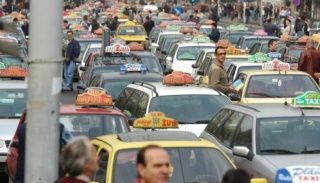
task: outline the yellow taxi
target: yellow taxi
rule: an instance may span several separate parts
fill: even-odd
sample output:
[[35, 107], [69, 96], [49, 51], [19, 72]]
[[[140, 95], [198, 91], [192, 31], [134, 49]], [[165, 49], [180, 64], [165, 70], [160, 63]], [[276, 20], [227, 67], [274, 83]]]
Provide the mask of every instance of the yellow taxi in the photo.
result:
[[[106, 183], [119, 182], [135, 182], [137, 179], [137, 174], [135, 169], [137, 152], [142, 148], [148, 145], [153, 144], [165, 147], [170, 156], [171, 162], [171, 173], [170, 182], [220, 182], [225, 172], [230, 169], [235, 169], [234, 165], [222, 151], [214, 144], [198, 137], [194, 134], [189, 132], [162, 130], [153, 131], [156, 129], [178, 128], [178, 124], [176, 120], [167, 117], [161, 112], [150, 112], [145, 117], [134, 120], [134, 128], [141, 128], [145, 129], [128, 133], [122, 133], [114, 135], [108, 135], [95, 138], [92, 142], [97, 149], [97, 153], [99, 157], [99, 169], [92, 178], [94, 182]], [[153, 129], [148, 131], [147, 129]]]
[[262, 64], [262, 70], [250, 70], [241, 72], [234, 81], [233, 86], [238, 92], [239, 96], [233, 98], [231, 99], [240, 103], [284, 103], [286, 102], [291, 103], [292, 99], [297, 96], [309, 91], [319, 92], [320, 88], [314, 80], [310, 75], [304, 72], [298, 71], [294, 71], [290, 70], [290, 64], [282, 62], [277, 59], [272, 60], [274, 61], [269, 61]]
[[124, 40], [127, 44], [131, 42], [135, 42], [142, 43], [145, 47], [147, 43], [147, 34], [143, 25], [141, 25], [132, 21], [128, 21], [128, 22], [119, 25], [116, 31], [115, 37], [119, 39], [120, 39]]

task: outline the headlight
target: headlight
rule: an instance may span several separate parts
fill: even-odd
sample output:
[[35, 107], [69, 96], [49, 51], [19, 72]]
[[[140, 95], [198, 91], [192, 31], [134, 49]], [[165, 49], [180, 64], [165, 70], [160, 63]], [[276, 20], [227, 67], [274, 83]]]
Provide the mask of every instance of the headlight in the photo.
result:
[[1, 148], [5, 145], [5, 141], [0, 139], [0, 148]]

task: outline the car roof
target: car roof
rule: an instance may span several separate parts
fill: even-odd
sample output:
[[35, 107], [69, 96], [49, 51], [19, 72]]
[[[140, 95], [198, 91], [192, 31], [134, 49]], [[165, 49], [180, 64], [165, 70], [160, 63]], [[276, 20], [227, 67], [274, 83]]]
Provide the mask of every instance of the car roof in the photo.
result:
[[117, 115], [125, 117], [125, 115], [118, 110], [111, 106], [109, 107], [93, 107], [79, 106], [72, 104], [64, 104], [60, 106], [60, 113], [63, 114], [99, 114]]
[[[220, 92], [209, 88], [191, 84], [192, 85], [175, 86], [171, 86], [165, 85], [160, 82], [156, 83], [155, 82], [153, 83], [148, 83], [151, 85], [155, 87], [157, 92], [159, 96], [179, 95], [224, 95]], [[139, 83], [140, 84], [131, 84], [127, 86], [134, 88], [140, 87], [138, 88], [142, 88], [141, 87], [151, 90], [153, 89], [151, 89], [143, 86]]]
[[135, 132], [123, 133], [118, 134], [108, 135], [97, 137], [94, 139], [101, 141], [110, 145], [116, 150], [136, 148], [140, 148], [144, 147], [149, 144], [157, 144], [164, 147], [205, 147], [214, 148], [218, 149], [218, 147], [212, 143], [204, 139], [199, 138], [194, 134], [190, 132], [174, 131], [145, 131], [141, 132], [140, 130]]
[[236, 104], [232, 104], [225, 106], [225, 108], [234, 109], [232, 110], [241, 111], [246, 111], [252, 113], [258, 118], [262, 118], [281, 117], [298, 117], [302, 116], [303, 113], [305, 117], [306, 116], [320, 116], [319, 109], [320, 108], [302, 108], [294, 107], [290, 105], [287, 105], [279, 103], [266, 103], [262, 104], [260, 103], [256, 103], [254, 104], [248, 104], [244, 105]]
[[242, 73], [249, 75], [271, 75], [269, 74], [279, 75], [279, 72], [282, 76], [283, 75], [286, 73], [286, 74], [301, 75], [308, 75], [309, 77], [309, 74], [301, 71], [292, 70], [288, 71], [273, 71], [257, 70], [247, 70], [242, 72]]
[[180, 46], [211, 46], [215, 47], [215, 43], [209, 42], [211, 43], [197, 43], [190, 41], [184, 41], [176, 43]]
[[143, 74], [139, 72], [130, 72], [123, 74], [119, 72], [112, 72], [108, 73], [100, 73], [101, 77], [104, 79], [121, 79], [119, 78], [128, 79], [132, 79], [133, 77], [144, 78], [153, 78], [157, 79], [157, 78], [161, 79], [163, 76], [161, 74], [157, 73], [147, 72], [144, 74]]
[[259, 66], [260, 65], [261, 67], [262, 63], [250, 62], [238, 61], [234, 61], [230, 64], [237, 66], [237, 67], [246, 66]]
[[5, 79], [1, 79], [0, 77], [0, 88], [3, 89], [21, 89], [19, 88], [27, 89], [27, 81], [23, 80], [17, 80]]
[[246, 36], [241, 36], [245, 39], [277, 39], [278, 41], [279, 38], [275, 36], [258, 36], [252, 35], [248, 35]]

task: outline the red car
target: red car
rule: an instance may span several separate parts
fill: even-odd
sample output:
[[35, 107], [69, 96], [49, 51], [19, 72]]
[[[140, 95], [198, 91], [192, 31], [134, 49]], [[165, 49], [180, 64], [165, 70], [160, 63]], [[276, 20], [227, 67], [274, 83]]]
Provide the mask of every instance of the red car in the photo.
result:
[[[130, 129], [127, 118], [124, 114], [112, 106], [108, 106], [104, 107], [100, 106], [84, 105], [81, 106], [77, 105], [62, 105], [60, 109], [60, 122], [64, 127], [63, 138], [69, 139], [75, 136], [84, 135], [89, 136], [87, 137], [92, 138], [103, 135], [121, 133], [130, 131]], [[17, 129], [15, 133], [15, 134], [9, 147], [8, 155], [6, 161], [6, 168], [10, 179], [13, 180], [15, 173], [16, 169], [16, 165], [18, 154], [18, 145]], [[19, 121], [18, 128], [25, 122], [26, 118], [26, 113], [25, 111]], [[85, 94], [80, 95], [87, 95], [87, 93], [83, 93]]]

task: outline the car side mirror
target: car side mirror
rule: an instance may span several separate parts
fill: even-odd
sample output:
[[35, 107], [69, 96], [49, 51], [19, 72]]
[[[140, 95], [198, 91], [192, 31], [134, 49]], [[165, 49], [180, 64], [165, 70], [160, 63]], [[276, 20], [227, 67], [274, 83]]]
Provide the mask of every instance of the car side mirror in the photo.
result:
[[80, 66], [80, 70], [82, 71], [86, 71], [87, 69], [87, 67], [85, 66]]
[[156, 43], [152, 43], [151, 46], [153, 48], [157, 48], [159, 45]]
[[19, 147], [19, 141], [14, 140], [15, 141], [13, 141], [10, 143], [10, 147], [17, 148]]
[[243, 146], [234, 146], [232, 150], [233, 155], [245, 158], [251, 161], [253, 159], [254, 155], [247, 147]]
[[164, 72], [165, 75], [171, 74], [173, 71], [172, 69], [166, 69]]
[[168, 62], [172, 62], [172, 57], [168, 56], [167, 58], [166, 56], [166, 61]]
[[203, 76], [204, 75], [204, 71], [203, 70], [199, 70], [198, 69], [197, 74]]
[[164, 51], [160, 52], [165, 55], [166, 55], [166, 52]]
[[198, 64], [192, 64], [192, 68], [198, 68], [199, 67]]
[[235, 93], [231, 93], [229, 96], [230, 100], [235, 101], [240, 101], [241, 99], [240, 95]]

